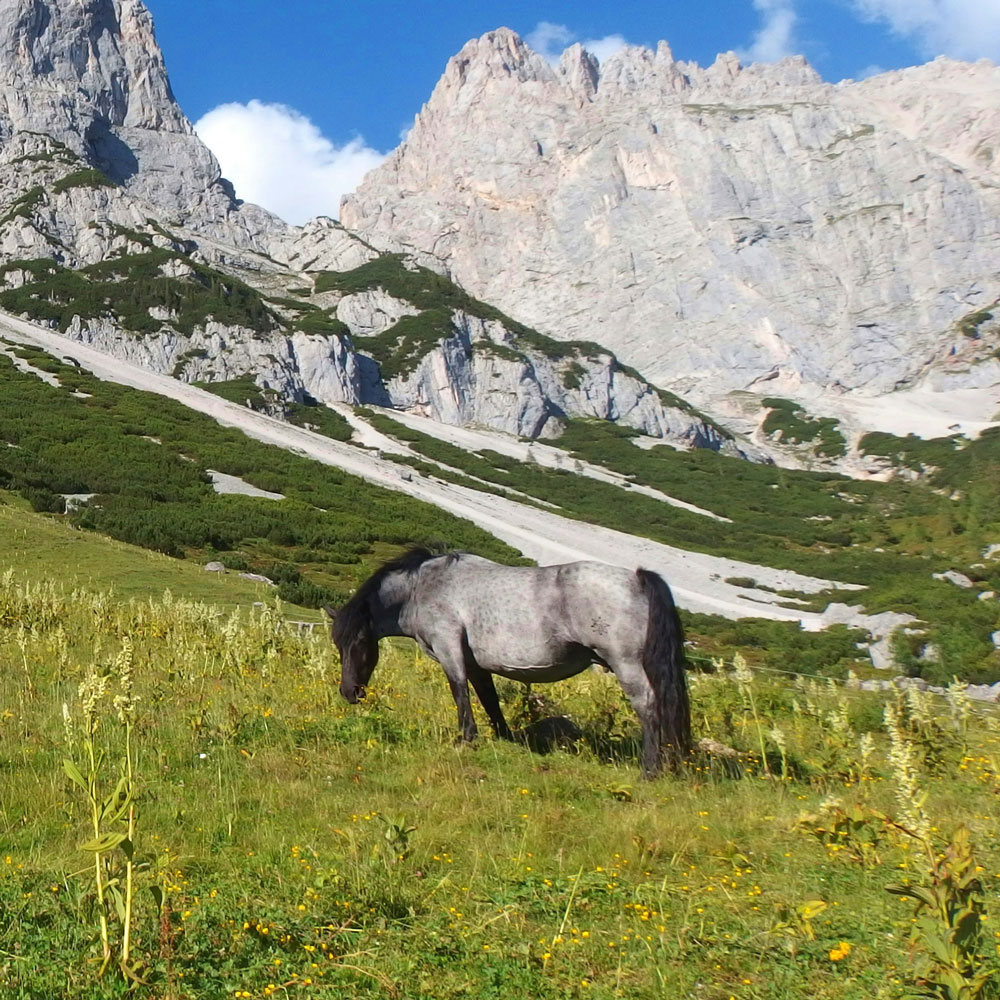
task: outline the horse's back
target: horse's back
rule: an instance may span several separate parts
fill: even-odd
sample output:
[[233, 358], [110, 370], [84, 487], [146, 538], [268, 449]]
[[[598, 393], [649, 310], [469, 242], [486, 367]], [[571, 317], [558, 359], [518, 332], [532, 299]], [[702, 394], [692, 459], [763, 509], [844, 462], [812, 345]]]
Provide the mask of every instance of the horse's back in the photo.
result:
[[428, 637], [459, 629], [482, 667], [551, 665], [571, 653], [578, 659], [580, 649], [593, 650], [599, 659], [635, 654], [645, 637], [646, 603], [637, 574], [624, 568], [586, 561], [543, 567], [509, 567], [474, 556], [460, 555], [423, 568], [419, 585], [421, 630]]

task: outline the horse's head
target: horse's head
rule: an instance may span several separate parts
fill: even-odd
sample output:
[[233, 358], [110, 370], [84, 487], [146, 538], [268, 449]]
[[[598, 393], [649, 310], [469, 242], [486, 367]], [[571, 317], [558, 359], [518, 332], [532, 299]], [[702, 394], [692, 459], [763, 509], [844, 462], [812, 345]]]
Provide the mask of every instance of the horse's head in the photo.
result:
[[337, 611], [328, 606], [324, 608], [331, 619], [331, 639], [339, 651], [342, 665], [341, 694], [352, 705], [362, 698], [379, 657], [378, 638], [382, 636], [410, 634], [399, 630], [401, 610], [412, 592], [414, 572], [425, 562], [435, 557], [431, 550], [414, 548], [385, 564], [359, 586], [349, 601]]
[[331, 618], [331, 638], [340, 655], [342, 667], [340, 690], [343, 697], [351, 704], [356, 704], [363, 696], [379, 657], [378, 643], [374, 632], [370, 614], [365, 604], [352, 601], [338, 611], [326, 605], [324, 609]]

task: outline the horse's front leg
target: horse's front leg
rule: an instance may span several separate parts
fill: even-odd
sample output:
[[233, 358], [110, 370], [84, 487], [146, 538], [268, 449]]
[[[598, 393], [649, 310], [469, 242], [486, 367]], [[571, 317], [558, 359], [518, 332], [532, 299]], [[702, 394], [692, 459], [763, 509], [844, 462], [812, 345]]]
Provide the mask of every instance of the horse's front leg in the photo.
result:
[[455, 657], [436, 649], [435, 652], [446, 674], [457, 710], [460, 733], [459, 742], [474, 742], [478, 735], [478, 731], [474, 717], [468, 687], [468, 676], [460, 647]]
[[474, 742], [478, 735], [478, 729], [474, 717], [469, 694], [467, 680], [458, 681], [449, 677], [449, 682], [457, 710], [460, 733], [459, 741], [469, 743]]

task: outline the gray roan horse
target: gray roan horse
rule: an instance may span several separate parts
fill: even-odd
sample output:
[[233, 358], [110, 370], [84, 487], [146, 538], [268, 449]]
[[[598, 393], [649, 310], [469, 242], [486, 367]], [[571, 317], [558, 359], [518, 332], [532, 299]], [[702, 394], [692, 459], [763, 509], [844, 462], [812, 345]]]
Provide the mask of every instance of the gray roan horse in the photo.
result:
[[665, 761], [672, 770], [690, 749], [690, 712], [685, 678], [684, 643], [681, 624], [668, 585], [655, 573], [586, 561], [540, 568], [507, 567], [467, 553], [435, 554], [419, 547], [382, 566], [362, 584], [344, 608], [325, 608], [332, 619], [331, 635], [342, 660], [341, 694], [352, 705], [362, 697], [378, 660], [378, 639], [388, 636], [409, 636], [444, 668], [457, 708], [462, 739], [472, 741], [477, 734], [467, 685], [470, 681], [498, 738], [512, 739], [493, 683], [494, 674], [528, 683], [557, 681], [578, 674], [592, 664], [603, 665], [617, 676], [642, 725], [642, 770], [647, 777], [658, 773]]

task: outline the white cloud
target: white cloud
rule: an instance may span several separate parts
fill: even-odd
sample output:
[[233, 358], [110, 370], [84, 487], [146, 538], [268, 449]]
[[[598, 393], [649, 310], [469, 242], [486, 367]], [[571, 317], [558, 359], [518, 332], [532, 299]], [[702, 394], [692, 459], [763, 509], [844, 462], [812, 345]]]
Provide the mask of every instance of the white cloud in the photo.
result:
[[628, 43], [621, 34], [616, 33], [597, 39], [589, 39], [582, 42], [583, 47], [598, 59], [599, 63], [603, 62], [608, 58], [625, 47]]
[[930, 57], [942, 54], [963, 59], [989, 58], [1000, 62], [1000, 4], [995, 0], [852, 0], [855, 11], [865, 20], [885, 22], [895, 34], [913, 39], [924, 55]]
[[580, 41], [584, 48], [602, 62], [628, 44], [625, 38], [620, 34], [615, 33], [598, 39], [589, 39], [581, 40], [578, 35], [565, 25], [542, 21], [524, 39], [527, 45], [542, 56], [551, 64], [557, 63], [563, 51], [575, 42]]
[[570, 45], [576, 37], [567, 26], [545, 21], [540, 21], [533, 30], [524, 39], [527, 45], [551, 63], [557, 61], [562, 51]]
[[301, 224], [318, 215], [338, 216], [341, 196], [354, 190], [367, 172], [383, 161], [385, 155], [367, 146], [360, 136], [341, 146], [335, 145], [305, 116], [289, 106], [252, 100], [248, 104], [228, 103], [211, 110], [194, 125], [197, 133], [219, 160], [223, 174], [233, 182], [238, 198], [261, 205], [292, 224]]
[[793, 35], [797, 19], [793, 0], [752, 0], [754, 7], [762, 14], [763, 22], [759, 30], [754, 34], [753, 41], [749, 48], [740, 50], [738, 54], [743, 62], [776, 62], [799, 51]]

